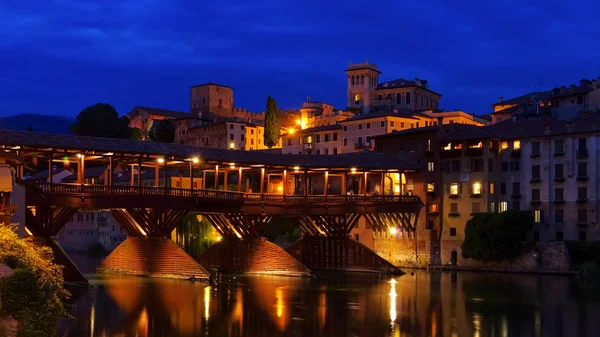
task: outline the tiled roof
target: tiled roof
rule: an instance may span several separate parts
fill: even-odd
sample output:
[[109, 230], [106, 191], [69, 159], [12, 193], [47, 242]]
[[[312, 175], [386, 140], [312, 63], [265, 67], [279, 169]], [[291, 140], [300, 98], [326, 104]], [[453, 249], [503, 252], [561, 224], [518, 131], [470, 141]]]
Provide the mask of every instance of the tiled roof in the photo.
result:
[[546, 102], [550, 100], [552, 96], [552, 91], [540, 91], [538, 92], [533, 92], [523, 95], [499, 102], [492, 104], [492, 106], [503, 105], [508, 105], [528, 103], [533, 103], [536, 101], [532, 98], [535, 96], [539, 101]]
[[236, 163], [240, 165], [256, 165], [261, 164], [274, 166], [291, 167], [297, 166], [315, 168], [343, 168], [354, 167], [368, 169], [412, 169], [416, 167], [413, 163], [405, 162], [392, 158], [374, 155], [370, 157], [364, 157], [358, 153], [354, 156], [344, 156], [343, 160], [335, 156], [295, 155], [283, 155], [258, 151], [245, 151], [195, 147], [185, 145], [123, 139], [116, 139], [96, 137], [87, 137], [23, 131], [0, 130], [0, 145], [21, 146], [29, 148], [53, 148], [57, 151], [66, 150], [84, 151], [102, 153], [111, 152], [115, 154], [131, 155], [138, 154], [157, 157], [170, 156], [181, 159], [186, 159], [198, 157], [202, 160], [230, 163]]
[[149, 107], [137, 106], [136, 108], [146, 112], [151, 115], [155, 115], [162, 116], [170, 118], [176, 118], [189, 117], [190, 113], [164, 109], [154, 108]]
[[[438, 140], [442, 141], [470, 140], [486, 139], [495, 138], [497, 137], [487, 129], [489, 128], [484, 126], [484, 127], [466, 124], [462, 125], [455, 125], [454, 131], [450, 131], [448, 134], [440, 136]], [[446, 130], [452, 130], [447, 128]]]
[[371, 136], [371, 139], [379, 139], [405, 135], [412, 134], [425, 133], [427, 132], [438, 131], [439, 127], [439, 126], [435, 125], [433, 126], [407, 129], [403, 130], [396, 130], [390, 133], [373, 136]]
[[[96, 178], [100, 177], [104, 175], [105, 168], [102, 166], [96, 166], [98, 167], [93, 167], [85, 168], [84, 171], [84, 178]], [[63, 177], [63, 181], [74, 181], [78, 179], [77, 174], [76, 172], [64, 178]]]
[[[46, 168], [27, 178], [27, 180], [33, 181], [46, 180], [48, 179], [48, 171]], [[65, 168], [55, 168], [53, 171], [53, 175], [55, 175], [64, 171], [68, 169]]]
[[[417, 85], [416, 81], [408, 80], [401, 78], [399, 78], [394, 80], [388, 81], [386, 81], [377, 85], [376, 90], [385, 90], [389, 89], [400, 88], [417, 87], [424, 90], [429, 91], [437, 95], [441, 96], [440, 94], [433, 91], [425, 87], [418, 85]], [[421, 80], [421, 82], [427, 83], [427, 81], [425, 80]], [[387, 87], [386, 85], [387, 82]]]
[[579, 86], [578, 87], [556, 88], [554, 88], [551, 92], [552, 98], [560, 98], [572, 96], [583, 95], [593, 91], [593, 90], [594, 89], [585, 87]]
[[300, 134], [307, 134], [312, 133], [329, 131], [340, 130], [342, 129], [342, 126], [338, 124], [333, 124], [335, 125], [330, 125], [314, 127], [301, 130], [299, 130], [295, 133]]

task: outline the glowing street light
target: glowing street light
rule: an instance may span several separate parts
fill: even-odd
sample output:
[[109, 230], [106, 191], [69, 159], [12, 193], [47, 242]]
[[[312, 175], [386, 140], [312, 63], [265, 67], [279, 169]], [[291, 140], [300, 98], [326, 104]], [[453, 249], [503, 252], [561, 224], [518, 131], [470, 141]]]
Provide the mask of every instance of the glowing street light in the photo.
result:
[[159, 158], [158, 157], [157, 162], [161, 164], [165, 162], [165, 159], [163, 158]]
[[397, 233], [397, 229], [396, 227], [392, 227], [390, 228], [390, 232], [392, 235], [396, 235]]
[[199, 158], [198, 157], [194, 157], [193, 159], [192, 157], [192, 162], [195, 164], [199, 163]]
[[234, 149], [235, 147], [235, 143], [233, 142], [232, 141], [229, 145], [230, 149]]
[[289, 134], [294, 134], [295, 130], [292, 128], [291, 128], [288, 130]]

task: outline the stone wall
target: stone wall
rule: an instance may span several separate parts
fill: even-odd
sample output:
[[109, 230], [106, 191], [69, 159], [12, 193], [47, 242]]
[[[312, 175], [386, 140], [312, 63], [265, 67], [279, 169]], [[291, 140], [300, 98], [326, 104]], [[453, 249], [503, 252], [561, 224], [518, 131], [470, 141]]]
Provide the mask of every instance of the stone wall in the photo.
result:
[[380, 256], [396, 266], [407, 267], [415, 266], [424, 267], [430, 264], [431, 241], [423, 238], [374, 238], [374, 251]]

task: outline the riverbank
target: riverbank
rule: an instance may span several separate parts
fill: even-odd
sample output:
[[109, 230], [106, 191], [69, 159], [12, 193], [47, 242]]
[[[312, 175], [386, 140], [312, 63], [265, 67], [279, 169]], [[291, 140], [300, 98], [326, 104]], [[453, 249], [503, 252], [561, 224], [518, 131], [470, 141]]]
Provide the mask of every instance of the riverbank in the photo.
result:
[[[526, 274], [553, 275], [575, 276], [577, 273], [576, 271], [568, 270], [561, 271], [553, 270], [520, 269], [510, 268], [496, 268], [478, 267], [460, 266], [440, 265], [435, 266], [429, 266], [423, 269], [430, 271], [458, 271], [479, 272], [483, 272], [487, 273], [491, 272], [496, 273], [503, 273]], [[413, 266], [411, 269], [415, 269]]]

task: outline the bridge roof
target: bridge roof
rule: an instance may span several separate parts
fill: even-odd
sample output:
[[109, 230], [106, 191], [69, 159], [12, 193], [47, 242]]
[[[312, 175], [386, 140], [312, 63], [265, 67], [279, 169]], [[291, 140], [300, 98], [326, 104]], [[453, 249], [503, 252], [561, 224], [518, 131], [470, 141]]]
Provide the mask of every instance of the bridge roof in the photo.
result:
[[80, 153], [92, 155], [107, 156], [111, 153], [115, 156], [126, 157], [145, 158], [144, 161], [154, 160], [161, 157], [173, 160], [186, 160], [197, 157], [205, 163], [233, 163], [237, 165], [257, 166], [262, 165], [274, 167], [290, 168], [295, 167], [317, 169], [344, 169], [355, 168], [369, 170], [389, 170], [410, 171], [419, 169], [416, 164], [404, 158], [391, 157], [368, 152], [337, 155], [304, 155], [278, 154], [259, 151], [245, 151], [195, 147], [177, 144], [120, 139], [66, 135], [24, 131], [0, 130], [0, 146], [11, 149], [20, 151], [22, 156], [28, 156], [27, 151], [40, 154], [53, 152], [57, 154], [64, 153]]

